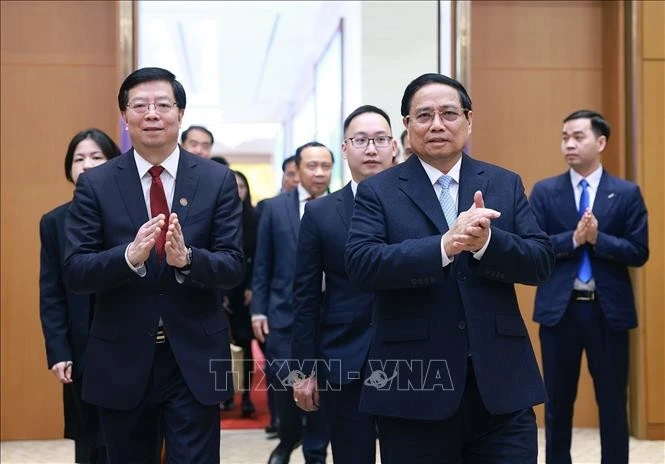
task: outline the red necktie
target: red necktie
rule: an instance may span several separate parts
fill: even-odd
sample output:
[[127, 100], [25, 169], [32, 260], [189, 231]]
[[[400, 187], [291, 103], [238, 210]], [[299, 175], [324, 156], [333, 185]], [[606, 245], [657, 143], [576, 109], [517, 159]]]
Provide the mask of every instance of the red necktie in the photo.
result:
[[164, 169], [162, 166], [154, 166], [149, 169], [149, 172], [152, 177], [152, 181], [150, 189], [150, 201], [151, 217], [154, 217], [160, 214], [164, 214], [165, 218], [165, 224], [156, 240], [155, 246], [158, 260], [160, 263], [163, 259], [165, 254], [165, 242], [166, 232], [168, 225], [169, 209], [160, 175]]

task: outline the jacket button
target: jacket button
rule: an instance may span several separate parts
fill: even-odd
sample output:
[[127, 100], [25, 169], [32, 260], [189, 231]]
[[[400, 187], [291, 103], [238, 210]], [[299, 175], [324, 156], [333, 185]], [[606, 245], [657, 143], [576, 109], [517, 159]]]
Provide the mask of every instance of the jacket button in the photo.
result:
[[461, 330], [465, 330], [466, 326], [466, 325], [465, 321], [460, 321], [458, 324], [458, 328]]

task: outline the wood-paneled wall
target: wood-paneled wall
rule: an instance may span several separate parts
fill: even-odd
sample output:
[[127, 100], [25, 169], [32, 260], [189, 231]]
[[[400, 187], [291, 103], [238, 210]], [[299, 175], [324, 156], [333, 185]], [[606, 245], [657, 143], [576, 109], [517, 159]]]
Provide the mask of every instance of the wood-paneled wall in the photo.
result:
[[634, 130], [635, 138], [629, 159], [634, 168], [636, 179], [640, 185], [647, 205], [649, 216], [650, 259], [646, 265], [635, 273], [638, 286], [639, 329], [632, 336], [631, 407], [631, 420], [634, 434], [641, 438], [665, 440], [665, 338], [663, 334], [665, 326], [665, 220], [664, 204], [665, 192], [665, 1], [635, 2], [637, 27], [633, 35], [637, 40], [634, 63], [635, 113]]
[[[615, 128], [623, 126], [625, 107], [623, 96], [623, 9], [619, 2], [575, 1], [557, 1], [513, 1], [471, 2], [470, 78], [468, 83], [474, 106], [474, 116], [471, 149], [473, 156], [501, 165], [521, 175], [528, 193], [536, 181], [564, 172], [568, 168], [560, 152], [562, 119], [574, 110], [586, 108], [599, 110], [607, 117]], [[579, 427], [598, 427], [598, 417], [592, 382], [583, 358], [573, 425]], [[621, 130], [616, 130], [603, 157], [604, 167], [617, 176], [624, 175], [625, 141]], [[518, 298], [539, 362], [541, 357], [537, 323], [532, 322], [535, 287], [518, 287]], [[540, 406], [536, 409], [539, 425], [543, 424], [544, 407]]]
[[63, 437], [61, 388], [46, 366], [44, 343], [39, 320], [38, 291], [39, 256], [39, 222], [41, 215], [71, 198], [73, 187], [65, 181], [63, 162], [69, 140], [78, 131], [88, 127], [98, 127], [118, 140], [118, 115], [116, 99], [120, 76], [117, 67], [116, 1], [28, 1], [16, 2], [2, 1], [1, 6], [1, 149], [1, 356], [1, 439], [34, 439]]

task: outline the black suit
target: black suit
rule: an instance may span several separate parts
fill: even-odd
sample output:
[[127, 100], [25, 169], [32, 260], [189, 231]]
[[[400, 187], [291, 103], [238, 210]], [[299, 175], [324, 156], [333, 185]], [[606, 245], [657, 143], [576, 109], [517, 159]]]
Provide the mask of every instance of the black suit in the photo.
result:
[[92, 316], [92, 297], [88, 295], [77, 295], [67, 290], [63, 280], [63, 270], [65, 239], [64, 234], [66, 213], [70, 203], [66, 203], [45, 214], [40, 221], [41, 252], [40, 257], [40, 315], [45, 341], [48, 368], [59, 362], [72, 360], [72, 383], [63, 385], [64, 418], [65, 422], [64, 436], [76, 441], [76, 462], [105, 462], [105, 455], [96, 406], [83, 402], [81, 395], [81, 385], [85, 353]]
[[[372, 321], [374, 305], [374, 294], [351, 284], [345, 269], [344, 251], [354, 204], [353, 192], [350, 184], [330, 195], [308, 203], [300, 227], [294, 288], [293, 358], [300, 363], [300, 367], [308, 375], [314, 367], [308, 360], [320, 359], [316, 371], [319, 386], [321, 406], [328, 420], [334, 461], [350, 464], [374, 463], [376, 437], [374, 416], [358, 412], [362, 382], [362, 374], [374, 328]], [[325, 274], [325, 292], [322, 292], [322, 279]]]

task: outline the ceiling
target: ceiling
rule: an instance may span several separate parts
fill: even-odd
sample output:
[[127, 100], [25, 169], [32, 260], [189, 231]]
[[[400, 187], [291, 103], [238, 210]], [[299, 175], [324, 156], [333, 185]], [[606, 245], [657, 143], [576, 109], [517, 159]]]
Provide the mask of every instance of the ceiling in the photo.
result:
[[282, 122], [291, 116], [304, 92], [311, 84], [315, 62], [332, 36], [317, 33], [326, 14], [326, 1], [265, 1], [261, 2], [227, 1], [172, 1], [166, 2], [140, 1], [138, 15], [139, 66], [159, 66], [171, 70], [186, 89], [188, 101], [182, 128], [196, 123], [208, 127], [216, 136], [215, 152], [231, 151], [257, 153], [273, 152], [274, 140]]

